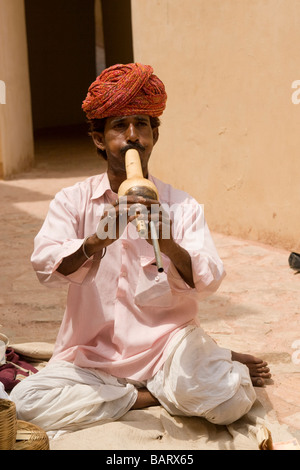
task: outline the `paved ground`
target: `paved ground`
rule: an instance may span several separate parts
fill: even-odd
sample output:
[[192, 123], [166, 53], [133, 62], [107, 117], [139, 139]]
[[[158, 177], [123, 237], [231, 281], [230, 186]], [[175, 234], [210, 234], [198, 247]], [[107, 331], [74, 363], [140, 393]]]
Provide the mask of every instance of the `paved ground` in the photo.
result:
[[[295, 276], [288, 266], [288, 251], [219, 234], [213, 234], [220, 255], [225, 265], [227, 276], [218, 292], [201, 304], [200, 316], [204, 329], [216, 339], [220, 345], [242, 352], [252, 353], [267, 360], [272, 368], [273, 379], [265, 388], [256, 390], [271, 418], [277, 419], [300, 441], [300, 274]], [[31, 268], [30, 261], [34, 237], [39, 229], [46, 214], [49, 203], [55, 193], [60, 189], [93, 174], [103, 171], [103, 166], [88, 139], [82, 139], [81, 134], [71, 135], [65, 134], [63, 139], [58, 133], [55, 138], [46, 135], [36, 143], [36, 167], [8, 181], [0, 181], [0, 205], [1, 221], [0, 244], [2, 263], [0, 275], [0, 330], [7, 335], [12, 343], [28, 341], [54, 341], [63, 314], [67, 290], [48, 289], [39, 284]]]

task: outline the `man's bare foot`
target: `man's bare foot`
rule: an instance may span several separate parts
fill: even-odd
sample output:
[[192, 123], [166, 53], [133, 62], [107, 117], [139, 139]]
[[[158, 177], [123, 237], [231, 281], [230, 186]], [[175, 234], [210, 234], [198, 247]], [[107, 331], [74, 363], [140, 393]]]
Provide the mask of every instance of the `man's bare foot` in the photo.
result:
[[134, 404], [131, 409], [139, 409], [148, 407], [153, 406], [160, 405], [159, 401], [145, 388], [142, 388], [138, 389], [138, 394], [136, 402]]
[[251, 379], [254, 386], [263, 387], [265, 382], [264, 379], [271, 379], [271, 374], [267, 362], [248, 354], [239, 353], [232, 351], [232, 360], [240, 362], [244, 364], [248, 367], [250, 374]]

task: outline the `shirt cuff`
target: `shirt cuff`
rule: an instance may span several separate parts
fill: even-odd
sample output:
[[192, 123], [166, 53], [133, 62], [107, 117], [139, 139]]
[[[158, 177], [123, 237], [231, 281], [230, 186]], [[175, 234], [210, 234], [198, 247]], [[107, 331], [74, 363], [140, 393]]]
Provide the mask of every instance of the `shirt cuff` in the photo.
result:
[[74, 240], [69, 240], [63, 243], [63, 249], [56, 258], [52, 269], [52, 273], [59, 278], [63, 279], [75, 284], [83, 284], [87, 279], [89, 273], [93, 264], [93, 256], [85, 261], [75, 272], [65, 276], [61, 273], [57, 271], [57, 269], [65, 258], [79, 250], [83, 243], [84, 239], [78, 239]]
[[167, 275], [168, 275], [168, 280], [171, 290], [172, 290], [178, 293], [183, 293], [187, 291], [188, 290], [192, 290], [192, 287], [191, 287], [185, 282], [172, 262], [170, 262]]
[[[217, 263], [204, 254], [198, 253], [190, 253], [191, 257], [193, 275], [193, 279], [196, 291], [201, 294], [209, 295], [217, 290], [225, 276], [225, 272], [223, 268], [223, 264], [221, 262]], [[195, 290], [185, 282], [173, 264], [174, 263], [170, 263], [168, 274], [168, 278], [169, 284], [172, 290], [179, 293]]]

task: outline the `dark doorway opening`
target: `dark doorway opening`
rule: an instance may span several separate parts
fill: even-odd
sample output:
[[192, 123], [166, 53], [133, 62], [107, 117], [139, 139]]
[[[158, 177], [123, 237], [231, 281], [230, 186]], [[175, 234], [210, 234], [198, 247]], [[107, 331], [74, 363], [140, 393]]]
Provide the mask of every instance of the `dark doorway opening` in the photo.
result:
[[103, 28], [106, 63], [106, 67], [119, 63], [130, 63], [134, 61], [132, 34], [131, 9], [131, 0], [101, 0], [102, 8]]
[[39, 130], [59, 127], [84, 125], [85, 117], [81, 107], [89, 86], [101, 72], [104, 68], [117, 63], [126, 63], [133, 62], [132, 30], [131, 23], [131, 0], [52, 0], [25, 0], [25, 6], [32, 107], [33, 128], [36, 134]]
[[26, 0], [25, 4], [29, 65], [31, 90], [33, 125], [35, 131], [39, 129], [53, 127], [74, 125], [84, 122], [84, 117], [80, 107], [89, 84], [94, 80], [96, 72], [95, 49], [94, 0], [54, 0], [50, 2], [43, 0]]

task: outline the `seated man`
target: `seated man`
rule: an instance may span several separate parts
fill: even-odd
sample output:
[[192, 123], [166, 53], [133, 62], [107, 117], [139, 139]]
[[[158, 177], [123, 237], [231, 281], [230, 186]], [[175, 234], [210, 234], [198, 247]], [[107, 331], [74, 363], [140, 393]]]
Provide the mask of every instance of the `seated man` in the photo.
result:
[[[197, 319], [199, 301], [217, 290], [224, 276], [224, 271], [204, 218], [202, 207], [188, 194], [158, 180], [148, 173], [148, 161], [159, 134], [159, 117], [165, 108], [166, 94], [164, 86], [150, 66], [139, 64], [115, 65], [105, 70], [90, 87], [83, 108], [87, 116], [95, 146], [107, 161], [107, 171], [59, 192], [51, 203], [47, 217], [35, 241], [32, 263], [40, 281], [49, 287], [69, 283], [66, 311], [58, 335], [53, 356], [45, 368], [16, 386], [10, 395], [16, 404], [19, 419], [33, 422], [46, 430], [76, 430], [104, 420], [116, 420], [131, 409], [160, 404], [173, 415], [202, 416], [215, 424], [228, 424], [238, 419], [250, 410], [256, 398], [253, 385], [261, 385], [270, 375], [266, 362], [248, 355], [242, 355], [220, 347], [202, 330]], [[118, 189], [126, 178], [125, 153], [132, 148], [138, 150], [144, 177], [155, 183], [160, 201], [134, 196], [118, 198]], [[135, 224], [137, 216], [154, 221], [159, 235], [159, 244], [165, 272], [158, 273], [151, 241], [138, 236]], [[136, 211], [132, 208], [143, 207], [148, 210]]]

